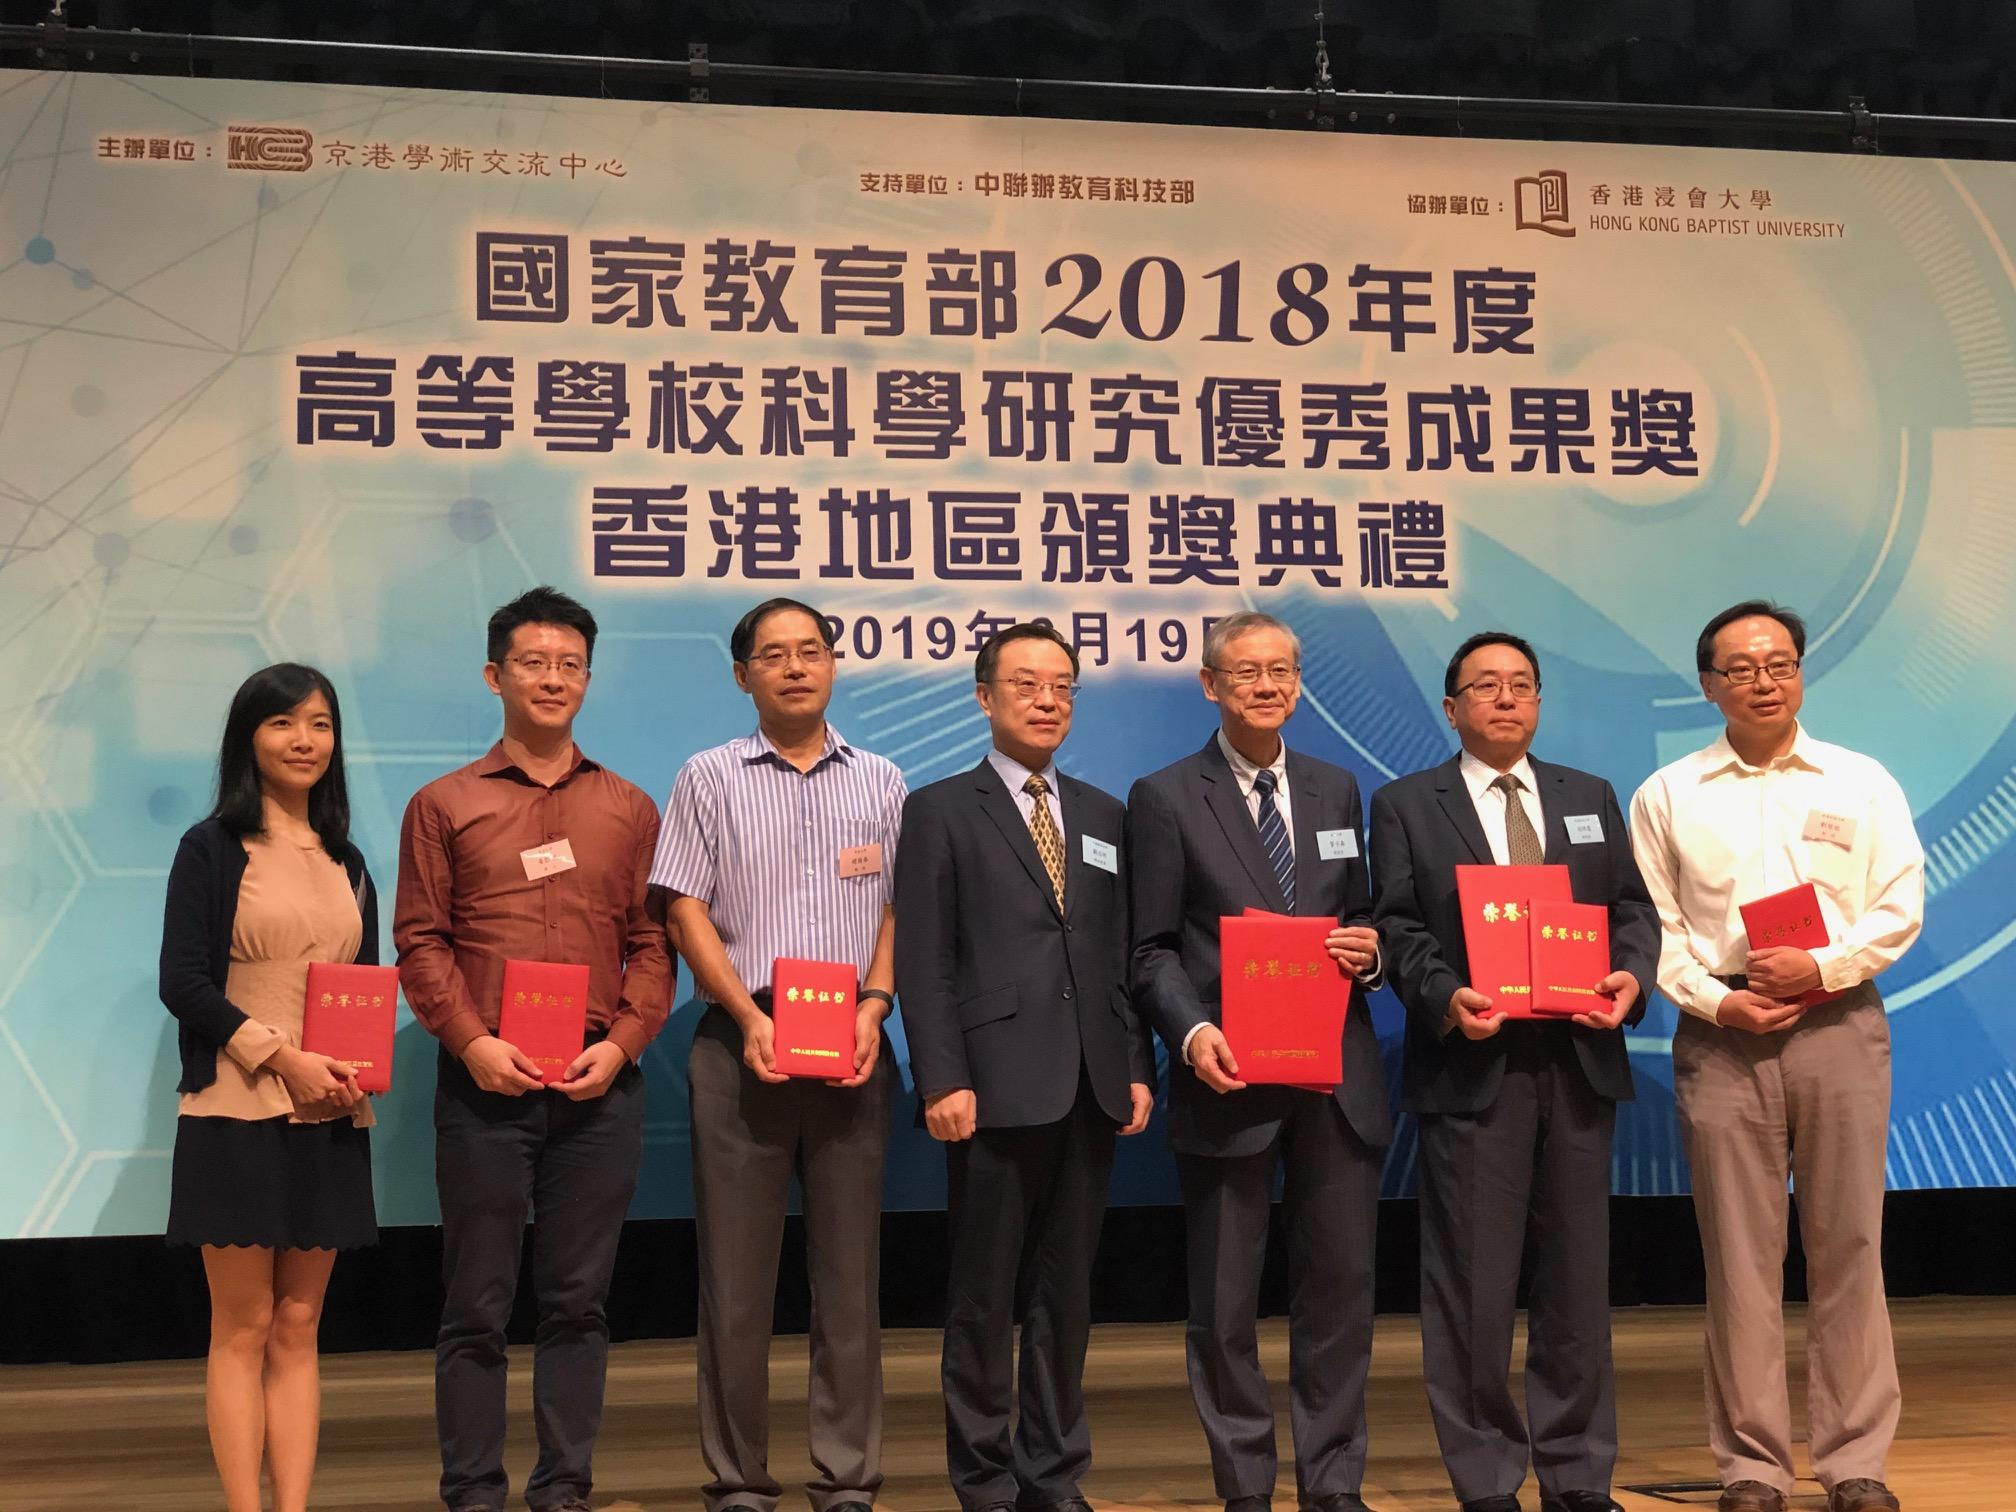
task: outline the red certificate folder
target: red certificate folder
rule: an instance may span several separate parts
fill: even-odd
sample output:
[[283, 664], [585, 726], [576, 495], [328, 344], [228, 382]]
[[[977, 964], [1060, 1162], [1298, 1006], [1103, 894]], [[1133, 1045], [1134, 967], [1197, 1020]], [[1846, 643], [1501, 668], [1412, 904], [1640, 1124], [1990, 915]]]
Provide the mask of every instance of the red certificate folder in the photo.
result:
[[1459, 865], [1455, 867], [1471, 987], [1492, 999], [1495, 1010], [1515, 1018], [1533, 1018], [1531, 960], [1528, 911], [1532, 901], [1572, 902], [1572, 884], [1565, 864], [1529, 866]]
[[1352, 985], [1325, 950], [1325, 938], [1336, 925], [1332, 918], [1252, 914], [1221, 919], [1221, 1027], [1245, 1083], [1333, 1087], [1342, 1077], [1342, 1033]]
[[504, 965], [498, 1035], [532, 1061], [543, 1083], [559, 1082], [584, 1049], [590, 974], [588, 966], [507, 959]]
[[1611, 972], [1608, 908], [1599, 905], [1557, 902], [1541, 899], [1529, 904], [1529, 933], [1532, 967], [1532, 1008], [1536, 1016], [1544, 1014], [1567, 1016], [1584, 1013], [1608, 1013], [1614, 1006], [1613, 999], [1597, 993], [1593, 985]]
[[[1780, 947], [1793, 947], [1810, 951], [1831, 944], [1814, 884], [1805, 883], [1784, 891], [1739, 905], [1751, 951]], [[1807, 1007], [1830, 1001], [1842, 994], [1817, 988], [1802, 995], [1796, 1000]]]
[[398, 984], [396, 967], [317, 962], [309, 964], [303, 1014], [302, 1049], [329, 1056], [350, 1068], [361, 1091], [378, 1094], [390, 1090]]
[[[1287, 1084], [1303, 1090], [1313, 1091], [1327, 1095], [1334, 1093], [1336, 1089], [1336, 1083], [1296, 1082]], [[1280, 914], [1254, 907], [1248, 907], [1242, 911], [1242, 916], [1247, 918], [1290, 919], [1298, 916]]]
[[771, 989], [774, 1058], [777, 1072], [790, 1076], [839, 1081], [854, 1074], [856, 999], [856, 968], [851, 965], [782, 957], [774, 962]]

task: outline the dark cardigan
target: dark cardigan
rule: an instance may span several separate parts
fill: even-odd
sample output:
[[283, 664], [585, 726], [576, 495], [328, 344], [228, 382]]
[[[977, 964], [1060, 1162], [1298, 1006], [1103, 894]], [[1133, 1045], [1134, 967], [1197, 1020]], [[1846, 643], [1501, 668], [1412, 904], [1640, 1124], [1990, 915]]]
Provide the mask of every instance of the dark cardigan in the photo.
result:
[[[168, 879], [159, 970], [159, 996], [179, 1024], [178, 1040], [182, 1070], [178, 1092], [202, 1091], [216, 1080], [216, 1054], [248, 1019], [225, 995], [237, 899], [249, 858], [240, 840], [213, 816], [190, 828], [182, 838]], [[377, 894], [359, 851], [352, 845], [341, 859], [359, 902], [363, 935], [356, 962], [378, 964]]]

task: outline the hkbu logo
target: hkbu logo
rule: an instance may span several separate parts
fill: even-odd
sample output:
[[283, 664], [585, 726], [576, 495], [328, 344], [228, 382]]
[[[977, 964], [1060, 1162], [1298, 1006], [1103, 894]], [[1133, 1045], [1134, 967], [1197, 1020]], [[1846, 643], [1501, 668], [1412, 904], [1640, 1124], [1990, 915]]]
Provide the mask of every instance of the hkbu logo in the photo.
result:
[[228, 169], [279, 172], [304, 172], [312, 165], [313, 134], [305, 128], [286, 126], [230, 126], [227, 131], [227, 165]]
[[1564, 170], [1548, 169], [1534, 175], [1515, 179], [1516, 230], [1540, 230], [1554, 236], [1574, 237], [1576, 233], [1568, 203], [1568, 179]]

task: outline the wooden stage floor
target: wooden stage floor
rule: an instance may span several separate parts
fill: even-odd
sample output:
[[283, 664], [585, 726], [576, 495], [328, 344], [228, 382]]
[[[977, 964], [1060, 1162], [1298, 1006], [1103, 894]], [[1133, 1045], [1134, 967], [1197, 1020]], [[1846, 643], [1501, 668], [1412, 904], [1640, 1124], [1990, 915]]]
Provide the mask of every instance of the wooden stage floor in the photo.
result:
[[[0, 1505], [13, 1512], [37, 1509], [209, 1512], [221, 1505], [203, 1431], [201, 1361], [83, 1367], [17, 1367], [0, 1371]], [[1900, 1301], [1893, 1309], [1906, 1401], [1890, 1479], [1909, 1512], [2016, 1512], [2016, 1299]], [[1162, 1512], [1214, 1508], [1204, 1448], [1185, 1385], [1180, 1324], [1106, 1326], [1095, 1333], [1088, 1379], [1097, 1461], [1087, 1491], [1099, 1512]], [[422, 1512], [436, 1505], [430, 1355], [407, 1353], [336, 1356], [325, 1361], [325, 1423], [314, 1506], [322, 1512]], [[1712, 1479], [1704, 1442], [1698, 1311], [1638, 1308], [1617, 1315], [1616, 1337], [1623, 1447], [1616, 1497], [1631, 1512], [1714, 1504], [1713, 1490], [1632, 1490]], [[692, 1343], [623, 1344], [614, 1351], [594, 1502], [598, 1508], [691, 1509], [699, 1506]], [[1364, 1494], [1376, 1512], [1452, 1509], [1420, 1386], [1418, 1330], [1411, 1316], [1380, 1319], [1372, 1373], [1371, 1460]], [[945, 1480], [935, 1332], [885, 1334], [888, 1399], [884, 1504], [896, 1512], [941, 1512], [954, 1506]], [[804, 1473], [804, 1340], [784, 1338], [774, 1353], [773, 1466], [787, 1484]], [[513, 1371], [510, 1469], [518, 1486], [530, 1465], [529, 1369]], [[1279, 1399], [1285, 1374], [1285, 1330], [1279, 1319], [1263, 1324], [1263, 1353]], [[1795, 1420], [1799, 1421], [1803, 1319], [1791, 1322]], [[1824, 1508], [1817, 1485], [1806, 1481], [1795, 1507]], [[1292, 1471], [1285, 1465], [1277, 1506], [1292, 1512]], [[806, 1505], [787, 1491], [786, 1512]]]

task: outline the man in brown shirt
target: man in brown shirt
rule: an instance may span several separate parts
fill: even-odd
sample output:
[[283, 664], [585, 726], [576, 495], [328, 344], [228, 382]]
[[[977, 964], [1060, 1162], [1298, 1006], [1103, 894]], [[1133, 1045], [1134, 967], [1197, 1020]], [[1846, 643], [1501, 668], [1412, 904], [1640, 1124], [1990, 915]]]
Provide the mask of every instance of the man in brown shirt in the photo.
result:
[[[423, 787], [409, 803], [402, 829], [394, 931], [403, 988], [417, 1019], [441, 1041], [435, 1111], [446, 1299], [436, 1350], [437, 1417], [443, 1465], [439, 1494], [451, 1512], [502, 1512], [508, 1488], [504, 1465], [506, 1342], [528, 1207], [537, 1215], [533, 1243], [538, 1316], [533, 1393], [540, 1456], [524, 1491], [533, 1512], [580, 1512], [586, 1508], [608, 1359], [605, 1298], [641, 1155], [643, 1084], [636, 1062], [668, 1017], [673, 971], [662, 931], [645, 914], [646, 884], [659, 829], [655, 804], [639, 789], [580, 753], [571, 733], [585, 693], [597, 624], [584, 606], [543, 586], [529, 591], [491, 616], [485, 680], [504, 706], [503, 738], [482, 758]], [[589, 966], [588, 1043], [561, 1081], [547, 1089], [524, 1052], [497, 1036], [503, 962], [514, 959]]]

